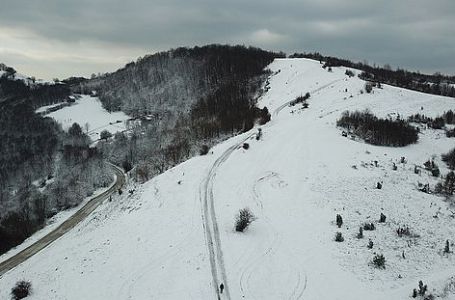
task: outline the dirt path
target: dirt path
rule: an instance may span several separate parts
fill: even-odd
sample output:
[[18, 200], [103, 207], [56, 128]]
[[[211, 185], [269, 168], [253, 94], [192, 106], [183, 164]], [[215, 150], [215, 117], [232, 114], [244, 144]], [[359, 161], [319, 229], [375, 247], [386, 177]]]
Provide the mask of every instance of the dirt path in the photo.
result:
[[72, 229], [89, 215], [106, 199], [120, 188], [122, 187], [125, 182], [125, 177], [123, 171], [119, 168], [113, 165], [111, 165], [116, 175], [116, 181], [114, 185], [106, 191], [101, 194], [94, 197], [90, 200], [80, 209], [68, 219], [55, 229], [30, 246], [8, 259], [0, 263], [0, 276], [22, 263], [46, 247]]

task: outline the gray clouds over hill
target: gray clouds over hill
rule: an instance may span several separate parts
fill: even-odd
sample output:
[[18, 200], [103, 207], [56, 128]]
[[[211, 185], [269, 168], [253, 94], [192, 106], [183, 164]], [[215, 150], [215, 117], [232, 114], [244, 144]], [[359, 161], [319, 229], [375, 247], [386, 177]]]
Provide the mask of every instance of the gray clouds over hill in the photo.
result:
[[2, 5], [0, 12], [0, 60], [24, 73], [46, 78], [85, 75], [95, 72], [113, 71], [125, 63], [145, 54], [174, 47], [200, 45], [211, 43], [224, 43], [253, 45], [273, 50], [282, 50], [289, 53], [296, 51], [319, 51], [326, 54], [402, 67], [428, 72], [440, 71], [455, 75], [455, 1], [448, 0], [425, 1], [421, 0], [381, 1], [349, 0], [340, 1], [330, 0], [273, 1], [269, 0], [238, 1], [176, 0], [146, 0], [123, 1], [118, 0], [70, 1], [42, 0], [30, 1], [18, 0], [14, 1], [0, 0]]

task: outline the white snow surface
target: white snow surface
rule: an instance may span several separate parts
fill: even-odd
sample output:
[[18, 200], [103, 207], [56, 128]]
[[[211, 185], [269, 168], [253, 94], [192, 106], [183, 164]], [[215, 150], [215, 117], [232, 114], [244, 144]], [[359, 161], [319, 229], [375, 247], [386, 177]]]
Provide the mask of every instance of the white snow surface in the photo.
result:
[[[418, 112], [433, 116], [455, 107], [455, 99], [424, 94], [384, 85], [382, 89], [374, 89], [374, 94], [359, 94], [365, 83], [356, 77], [347, 78], [344, 68], [334, 68], [330, 74], [317, 62], [304, 59], [277, 59], [268, 67], [275, 73], [269, 78], [270, 90], [260, 98], [260, 106], [267, 106], [272, 113], [272, 121], [262, 127], [263, 137], [259, 142], [249, 137], [250, 150], [237, 147], [216, 170], [213, 182], [213, 197], [227, 281], [230, 299], [408, 299], [420, 280], [429, 285], [429, 291], [446, 299], [455, 299], [455, 254], [442, 254], [446, 239], [454, 242], [455, 222], [451, 208], [443, 198], [417, 191], [417, 182], [434, 184], [438, 181], [424, 171], [419, 175], [414, 174], [414, 165], [420, 165], [433, 155], [443, 174], [448, 171], [440, 159], [440, 154], [449, 151], [455, 144], [440, 130], [422, 130], [417, 144], [399, 148], [374, 146], [342, 136], [335, 123], [343, 111], [367, 108], [379, 116], [407, 116]], [[252, 134], [254, 130], [230, 139], [214, 147], [208, 155], [192, 158], [142, 185], [135, 186], [133, 195], [124, 194], [101, 206], [87, 219], [70, 232], [30, 259], [0, 278], [0, 299], [6, 299], [15, 282], [22, 279], [31, 280], [34, 294], [28, 299], [216, 299], [203, 225], [201, 201], [204, 181], [216, 160], [227, 150]], [[247, 206], [258, 217], [244, 233], [234, 232], [234, 218], [239, 209]], [[291, 108], [282, 104], [310, 91], [309, 108], [302, 110], [299, 105]], [[355, 238], [359, 226], [368, 221], [376, 224], [376, 231], [365, 231], [363, 240]], [[386, 259], [386, 269], [376, 269], [370, 264], [375, 253], [383, 253]], [[398, 237], [394, 230], [406, 224], [418, 237]], [[343, 215], [344, 224], [340, 229], [335, 226], [335, 214]], [[334, 242], [334, 234], [341, 231], [346, 240], [341, 243]], [[381, 212], [388, 216], [385, 223], [377, 223]], [[378, 181], [384, 182], [381, 190], [374, 189]], [[375, 245], [371, 250], [366, 247], [370, 238]], [[392, 162], [397, 163], [398, 171], [392, 171]], [[401, 156], [406, 157], [406, 164], [399, 163]]]
[[[124, 112], [114, 112], [110, 113], [103, 108], [99, 98], [86, 95], [81, 95], [81, 97], [72, 105], [50, 113], [47, 115], [53, 118], [62, 125], [63, 129], [67, 130], [73, 123], [77, 122], [82, 127], [85, 133], [85, 124], [88, 123], [89, 127], [88, 133], [92, 140], [97, 140], [101, 131], [106, 130], [114, 134], [114, 133], [126, 130], [126, 122], [129, 118]], [[36, 111], [44, 111], [48, 108], [59, 104], [52, 105], [40, 108]]]

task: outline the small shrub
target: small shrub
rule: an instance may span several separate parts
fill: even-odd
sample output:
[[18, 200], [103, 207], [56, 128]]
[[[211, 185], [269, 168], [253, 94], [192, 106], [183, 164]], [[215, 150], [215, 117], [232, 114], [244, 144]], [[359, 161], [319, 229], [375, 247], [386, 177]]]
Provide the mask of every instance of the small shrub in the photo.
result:
[[379, 222], [381, 223], [385, 223], [386, 221], [386, 216], [382, 213], [381, 212]]
[[455, 127], [454, 129], [448, 130], [446, 132], [446, 136], [450, 138], [453, 137], [455, 137]]
[[397, 169], [397, 165], [394, 163], [393, 162], [392, 170], [396, 171]]
[[452, 252], [450, 250], [450, 245], [449, 240], [446, 240], [445, 248], [444, 249], [444, 253], [448, 253]]
[[367, 231], [371, 231], [375, 230], [375, 225], [372, 223], [365, 223], [363, 227], [363, 229]]
[[335, 241], [338, 242], [342, 242], [344, 241], [344, 237], [343, 237], [341, 232], [336, 232], [335, 237]]
[[341, 229], [341, 227], [343, 223], [342, 216], [339, 214], [337, 214], [336, 217], [336, 223], [339, 229], [340, 227]]
[[418, 293], [420, 296], [424, 296], [427, 290], [427, 285], [424, 285], [422, 281], [420, 279], [418, 286], [419, 290], [418, 288]]
[[416, 174], [420, 174], [420, 170], [416, 165], [414, 168], [414, 173]]
[[345, 76], [346, 75], [350, 77], [354, 77], [355, 75], [355, 73], [351, 70], [347, 69], [345, 72]]
[[373, 83], [369, 82], [366, 82], [364, 87], [366, 92], [367, 93], [371, 93], [373, 89]]
[[364, 237], [363, 232], [363, 228], [361, 227], [359, 227], [359, 233], [357, 234], [357, 238], [360, 239], [362, 239]]
[[235, 225], [235, 230], [238, 232], [243, 232], [256, 218], [253, 214], [249, 209], [250, 208], [244, 208], [239, 211], [239, 212], [236, 218]]
[[455, 170], [455, 148], [453, 149], [447, 153], [442, 155], [442, 161], [446, 163], [448, 167], [452, 170]]
[[209, 150], [209, 149], [208, 145], [202, 145], [200, 151], [200, 155], [204, 155], [208, 154]]
[[243, 143], [243, 144], [242, 148], [246, 150], [248, 150], [250, 146], [249, 145], [248, 143]]
[[256, 135], [256, 140], [258, 140], [259, 141], [262, 137], [262, 129], [260, 128], [258, 128], [258, 131]]
[[431, 170], [431, 172], [432, 176], [437, 177], [441, 176], [440, 175], [440, 171], [438, 167], [437, 166]]
[[443, 181], [436, 184], [435, 188], [435, 192], [449, 197], [455, 194], [455, 173], [451, 170], [445, 177]]
[[108, 131], [106, 130], [102, 130], [104, 131], [101, 131], [100, 135], [100, 139], [108, 140], [108, 139], [112, 137], [112, 134]]
[[271, 120], [271, 114], [269, 112], [267, 107], [264, 107], [264, 108], [260, 110], [259, 115], [259, 123], [260, 125], [264, 125], [265, 124]]
[[374, 244], [373, 245], [373, 241], [370, 239], [368, 244], [367, 247], [368, 249], [372, 249]]
[[386, 262], [384, 255], [380, 254], [376, 254], [373, 258], [373, 265], [377, 268], [385, 269], [385, 260]]
[[411, 234], [409, 228], [410, 227], [399, 227], [396, 231], [398, 236], [401, 237], [406, 236], [410, 236]]
[[308, 105], [306, 101], [310, 98], [310, 94], [308, 91], [306, 94], [302, 96], [298, 96], [298, 97], [289, 103], [291, 104], [289, 105], [294, 106], [299, 103], [303, 103], [305, 107], [305, 103], [306, 104], [308, 108]]
[[376, 188], [378, 189], [382, 189], [382, 184], [379, 182], [377, 182], [377, 184]]
[[25, 298], [30, 295], [32, 290], [31, 283], [32, 282], [26, 281], [20, 281], [16, 283], [16, 284], [12, 289], [11, 293], [12, 297], [13, 300], [17, 300]]

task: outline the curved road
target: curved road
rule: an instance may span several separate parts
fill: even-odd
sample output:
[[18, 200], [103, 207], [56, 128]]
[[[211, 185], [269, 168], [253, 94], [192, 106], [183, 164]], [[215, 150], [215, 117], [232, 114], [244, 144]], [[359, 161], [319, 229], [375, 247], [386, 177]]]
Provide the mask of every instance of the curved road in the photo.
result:
[[0, 263], [0, 276], [22, 263], [46, 247], [72, 229], [89, 215], [106, 199], [124, 185], [125, 181], [125, 176], [122, 170], [116, 166], [111, 164], [112, 168], [116, 175], [116, 183], [106, 191], [101, 194], [94, 197], [90, 200], [72, 216], [55, 229], [30, 246], [8, 259]]

